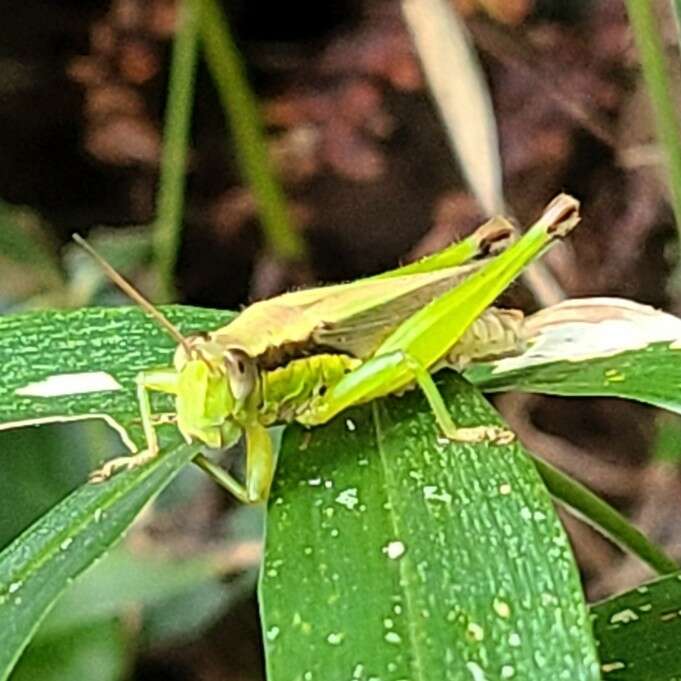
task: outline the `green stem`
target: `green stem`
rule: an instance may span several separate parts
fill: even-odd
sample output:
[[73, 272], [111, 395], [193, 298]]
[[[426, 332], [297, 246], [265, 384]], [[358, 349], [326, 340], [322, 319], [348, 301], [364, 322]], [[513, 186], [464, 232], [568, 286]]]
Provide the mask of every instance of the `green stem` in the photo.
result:
[[166, 302], [174, 297], [174, 275], [183, 217], [187, 154], [188, 149], [197, 57], [198, 31], [198, 8], [195, 0], [185, 0], [180, 3], [178, 16], [179, 26], [174, 43], [171, 62], [159, 185], [157, 197], [157, 215], [154, 228], [154, 246], [159, 276], [160, 290], [157, 297]]
[[677, 115], [675, 105], [672, 99], [666, 68], [664, 49], [653, 11], [653, 3], [649, 0], [627, 0], [626, 5], [641, 60], [644, 78], [649, 92], [654, 112], [658, 136], [665, 155], [669, 180], [672, 207], [674, 212], [677, 229], [681, 238], [681, 138], [679, 134]]
[[616, 510], [581, 484], [539, 458], [533, 457], [537, 469], [551, 495], [571, 510], [575, 514], [621, 547], [630, 551], [660, 574], [672, 573], [679, 569], [678, 564], [653, 543]]
[[205, 57], [231, 128], [237, 159], [257, 204], [268, 248], [278, 257], [285, 260], [297, 260], [305, 257], [305, 244], [293, 226], [284, 194], [271, 167], [263, 126], [257, 104], [248, 84], [243, 63], [233, 40], [227, 20], [216, 0], [197, 0], [201, 6], [201, 16], [200, 27]]

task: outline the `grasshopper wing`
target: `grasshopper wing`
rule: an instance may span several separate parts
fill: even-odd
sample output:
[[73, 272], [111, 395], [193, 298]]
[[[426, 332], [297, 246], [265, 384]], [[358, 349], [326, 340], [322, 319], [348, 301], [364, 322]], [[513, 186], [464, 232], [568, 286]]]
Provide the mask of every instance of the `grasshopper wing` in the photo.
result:
[[419, 261], [373, 277], [353, 282], [291, 292], [250, 306], [232, 323], [213, 333], [210, 337], [222, 348], [238, 348], [265, 366], [276, 367], [292, 357], [328, 350], [346, 353], [362, 358], [369, 357], [395, 327], [429, 302], [454, 286], [484, 264], [486, 256], [496, 254], [510, 245], [514, 240], [515, 230], [504, 218], [498, 217], [487, 222], [465, 239]]
[[210, 334], [211, 340], [223, 348], [239, 349], [268, 368], [274, 368], [292, 357], [313, 354], [322, 350], [345, 353], [361, 358], [369, 356], [402, 321], [444, 292], [454, 287], [483, 264], [483, 260], [473, 264], [429, 272], [399, 276], [384, 280], [380, 279], [297, 291], [253, 304], [247, 308], [230, 324]]
[[323, 323], [313, 331], [312, 337], [317, 345], [347, 353], [362, 359], [372, 356], [375, 351], [394, 329], [417, 311], [445, 292], [455, 287], [468, 276], [479, 268], [486, 261], [480, 261], [473, 264], [452, 268], [428, 275], [417, 274], [377, 281], [390, 291], [390, 296], [385, 296], [381, 303], [361, 310], [357, 306], [350, 312], [341, 315], [334, 305], [328, 306], [323, 317]]

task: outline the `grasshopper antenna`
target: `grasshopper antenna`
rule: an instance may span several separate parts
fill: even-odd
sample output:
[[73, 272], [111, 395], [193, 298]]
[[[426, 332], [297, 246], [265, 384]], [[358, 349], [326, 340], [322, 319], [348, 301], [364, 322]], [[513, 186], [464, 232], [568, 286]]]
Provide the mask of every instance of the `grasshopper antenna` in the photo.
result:
[[82, 237], [78, 234], [72, 234], [74, 241], [88, 253], [98, 264], [110, 279], [116, 285], [148, 314], [159, 323], [166, 332], [183, 347], [189, 357], [191, 354], [191, 349], [187, 340], [170, 320], [164, 315], [131, 284], [120, 274]]

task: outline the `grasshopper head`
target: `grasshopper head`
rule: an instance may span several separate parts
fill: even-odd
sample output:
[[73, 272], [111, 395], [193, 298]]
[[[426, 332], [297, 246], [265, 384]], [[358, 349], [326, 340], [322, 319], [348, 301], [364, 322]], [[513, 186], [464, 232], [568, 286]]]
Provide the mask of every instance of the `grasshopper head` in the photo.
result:
[[185, 337], [173, 323], [126, 280], [80, 236], [74, 235], [74, 239], [98, 262], [103, 270], [115, 284], [153, 318], [179, 344], [174, 357], [174, 366], [178, 375], [178, 380], [172, 391], [176, 393], [176, 402], [178, 426], [182, 434], [188, 441], [195, 438], [212, 447], [222, 447], [236, 442], [242, 430], [235, 412], [243, 410], [244, 403], [257, 385], [257, 371], [251, 359], [240, 350], [232, 350], [219, 346], [208, 333]]
[[179, 429], [187, 439], [195, 438], [214, 448], [228, 446], [237, 440], [241, 431], [236, 415], [242, 408], [245, 401], [252, 393], [256, 385], [257, 372], [251, 359], [239, 350], [226, 350], [218, 345], [206, 334], [187, 337], [186, 342], [177, 348], [174, 359], [174, 364], [179, 376], [176, 404]]

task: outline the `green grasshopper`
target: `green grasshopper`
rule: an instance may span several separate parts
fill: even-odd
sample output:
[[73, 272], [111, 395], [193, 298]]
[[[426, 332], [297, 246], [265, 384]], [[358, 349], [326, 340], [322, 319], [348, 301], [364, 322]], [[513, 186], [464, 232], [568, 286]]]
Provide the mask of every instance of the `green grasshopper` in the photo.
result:
[[141, 465], [158, 455], [159, 448], [150, 401], [150, 390], [175, 395], [177, 427], [187, 441], [199, 441], [211, 448], [230, 447], [245, 435], [246, 449], [246, 476], [243, 483], [200, 454], [195, 461], [221, 484], [246, 504], [266, 500], [274, 474], [274, 456], [267, 426], [295, 421], [306, 426], [322, 425], [347, 408], [418, 386], [424, 392], [441, 433], [454, 441], [506, 443], [513, 439], [513, 433], [497, 426], [460, 427], [454, 423], [430, 373], [444, 366], [459, 368], [472, 361], [520, 353], [523, 348], [522, 313], [490, 307], [496, 298], [534, 258], [538, 257], [554, 241], [565, 236], [579, 222], [578, 201], [567, 195], [559, 195], [549, 204], [538, 221], [520, 239], [514, 239], [514, 228], [502, 218], [495, 218], [477, 229], [470, 237], [418, 262], [358, 281], [291, 292], [251, 305], [229, 324], [215, 331], [186, 337], [81, 239], [76, 237], [118, 285], [159, 322], [178, 343], [172, 367], [145, 370], [137, 376], [137, 394], [147, 448], [133, 456], [112, 459], [90, 477], [94, 482], [105, 480], [116, 471]]

